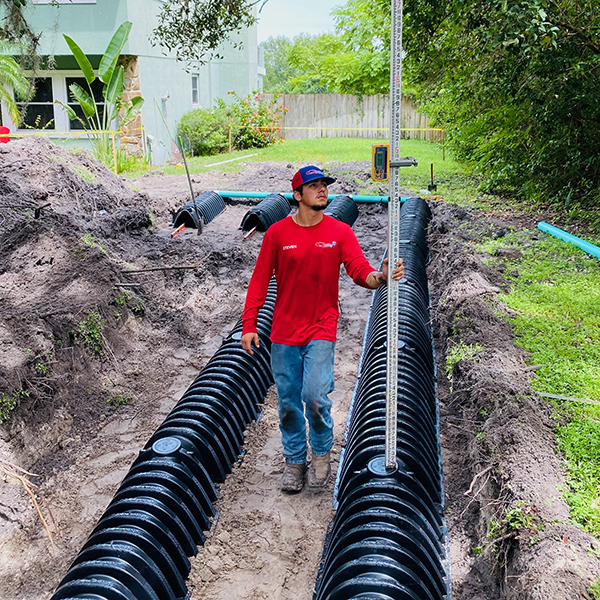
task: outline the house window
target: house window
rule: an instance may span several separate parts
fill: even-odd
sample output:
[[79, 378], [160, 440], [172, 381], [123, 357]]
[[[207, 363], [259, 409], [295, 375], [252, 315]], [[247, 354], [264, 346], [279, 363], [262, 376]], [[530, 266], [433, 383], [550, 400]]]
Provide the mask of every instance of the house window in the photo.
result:
[[[73, 109], [79, 118], [85, 123], [87, 123], [79, 103], [74, 100], [70, 91], [70, 86], [75, 83], [88, 93], [91, 89], [101, 124], [103, 122], [104, 102], [102, 91], [104, 84], [98, 79], [94, 80], [89, 88], [85, 78], [81, 77], [66, 77], [65, 81], [66, 85], [68, 101], [68, 106]], [[69, 130], [83, 130], [85, 128], [81, 121], [76, 119], [69, 119]]]
[[[34, 80], [34, 95], [28, 102], [16, 97], [17, 103], [25, 116], [24, 123], [20, 125], [20, 129], [44, 129], [56, 132], [82, 131], [85, 127], [76, 119], [70, 120], [66, 111], [62, 105], [69, 105], [81, 119], [84, 115], [79, 105], [71, 96], [68, 86], [77, 83], [89, 94], [90, 90], [85, 79], [81, 75], [81, 71], [72, 71], [53, 71], [41, 72]], [[103, 86], [101, 81], [95, 80], [90, 87], [101, 119], [104, 111], [104, 103], [102, 94]], [[5, 123], [17, 129], [17, 124], [13, 123], [4, 103], [0, 103], [1, 116]], [[109, 129], [117, 126], [116, 122], [108, 125]]]
[[21, 111], [25, 110], [24, 126], [28, 128], [39, 129], [55, 129], [56, 125], [54, 119], [54, 97], [51, 77], [40, 77], [34, 79], [34, 86], [35, 90], [32, 98], [28, 103], [20, 102], [17, 103]]
[[195, 107], [199, 105], [199, 92], [198, 88], [199, 76], [197, 75], [192, 75], [192, 103]]

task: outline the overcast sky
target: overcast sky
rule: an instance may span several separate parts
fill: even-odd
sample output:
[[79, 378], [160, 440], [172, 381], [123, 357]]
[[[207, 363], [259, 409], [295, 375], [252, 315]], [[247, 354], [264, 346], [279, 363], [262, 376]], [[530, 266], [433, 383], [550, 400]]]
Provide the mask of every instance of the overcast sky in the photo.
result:
[[[315, 35], [327, 32], [334, 32], [334, 22], [330, 14], [333, 7], [345, 5], [346, 0], [268, 0], [258, 14], [258, 44], [270, 37], [285, 36], [291, 39], [301, 33]], [[258, 3], [259, 11], [262, 3]]]

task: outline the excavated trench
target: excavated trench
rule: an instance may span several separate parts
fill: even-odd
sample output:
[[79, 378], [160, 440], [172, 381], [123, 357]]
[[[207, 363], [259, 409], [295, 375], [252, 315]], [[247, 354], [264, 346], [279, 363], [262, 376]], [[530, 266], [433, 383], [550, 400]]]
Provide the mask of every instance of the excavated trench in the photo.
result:
[[[189, 409], [173, 410], [199, 372], [205, 368], [234, 329], [261, 240], [258, 234], [243, 241], [238, 227], [249, 206], [233, 199], [199, 236], [192, 230], [171, 238], [173, 213], [190, 197], [186, 177], [155, 174], [127, 184], [147, 195], [127, 191], [122, 182], [83, 155], [70, 154], [38, 139], [0, 147], [0, 202], [11, 204], [0, 219], [0, 392], [26, 389], [8, 423], [0, 425], [1, 458], [41, 476], [34, 479], [41, 509], [54, 536], [55, 555], [28, 494], [14, 477], [0, 488], [0, 596], [9, 600], [48, 600], [79, 554], [99, 545], [87, 558], [104, 563], [114, 529], [119, 531], [122, 555], [139, 566], [147, 558], [134, 549], [145, 542], [144, 553], [170, 575], [155, 581], [156, 588], [208, 599], [309, 600], [313, 595], [332, 513], [333, 482], [324, 494], [286, 497], [277, 490], [281, 467], [274, 388], [265, 395], [260, 423], [250, 422], [243, 434], [243, 459], [226, 468], [241, 443], [240, 429], [259, 402], [247, 399], [245, 415], [231, 421], [205, 398], [192, 400], [207, 408], [201, 427], [191, 427]], [[447, 204], [439, 199], [428, 201], [433, 214], [428, 237], [432, 259], [428, 267], [439, 401], [439, 424], [453, 599], [545, 598], [585, 597], [599, 573], [598, 542], [571, 523], [561, 492], [564, 480], [548, 406], [530, 391], [527, 358], [515, 345], [507, 310], [498, 299], [514, 248], [501, 249], [496, 264], [487, 267], [470, 247], [471, 241], [499, 240], [510, 231], [518, 231], [525, 245], [541, 234], [534, 229], [542, 214], [527, 222], [498, 206], [492, 215]], [[120, 487], [134, 466], [128, 482], [135, 491], [160, 491], [168, 509], [173, 494], [186, 494], [174, 474], [186, 471], [172, 466], [154, 482], [155, 467], [174, 451], [170, 434], [148, 442], [167, 420], [206, 437], [206, 426], [217, 432], [211, 470], [225, 481], [214, 486], [218, 497], [211, 502], [209, 485], [201, 503], [186, 495], [187, 514], [210, 523], [202, 545], [178, 540], [147, 509], [132, 506], [132, 493]], [[342, 276], [340, 283], [341, 312], [336, 357], [334, 468], [350, 447], [343, 426], [352, 403], [360, 354], [357, 342], [363, 336], [370, 295]], [[285, 189], [298, 165], [248, 164], [239, 174], [206, 173], [193, 182], [199, 189]], [[384, 250], [386, 208], [376, 204], [360, 205], [355, 231], [370, 261], [375, 265]], [[338, 179], [334, 193], [353, 194], [357, 180], [368, 181], [369, 163], [327, 164], [327, 172]], [[482, 348], [473, 360], [461, 360], [447, 372], [447, 349], [460, 343]], [[407, 409], [404, 449], [408, 452], [431, 425], [412, 426]], [[103, 325], [96, 355], [84, 344], [82, 325]], [[393, 509], [375, 509], [365, 500], [360, 509], [389, 521]], [[134, 521], [125, 523], [117, 513], [104, 515], [114, 499]], [[336, 530], [338, 537], [364, 526], [359, 517]], [[356, 412], [356, 423], [380, 424], [381, 415], [361, 419]], [[170, 547], [180, 563], [159, 549]], [[184, 542], [190, 554], [175, 550]], [[50, 202], [36, 217], [35, 207]], [[435, 545], [431, 535], [418, 539]]]
[[[425, 233], [431, 212], [422, 198], [409, 198], [403, 205], [400, 222], [401, 255], [405, 262], [406, 276], [399, 285], [401, 312], [400, 325], [398, 465], [393, 473], [385, 468], [385, 382], [386, 294], [382, 288], [374, 296], [363, 347], [359, 377], [351, 409], [345, 449], [338, 474], [335, 502], [339, 507], [324, 552], [314, 598], [331, 600], [377, 593], [391, 597], [446, 598], [450, 592], [444, 523], [438, 413], [435, 395], [435, 375], [425, 268], [428, 254]], [[217, 497], [215, 484], [223, 483], [240, 456], [246, 427], [258, 419], [266, 392], [272, 384], [269, 336], [276, 291], [273, 278], [258, 320], [259, 346], [251, 356], [240, 349], [241, 319], [140, 452], [99, 522], [58, 587], [51, 600], [97, 597], [108, 600], [131, 597], [137, 600], [179, 600], [188, 593], [184, 583], [191, 567], [188, 557], [196, 554], [217, 514], [213, 504]], [[192, 215], [200, 228], [221, 213], [222, 199], [213, 192], [206, 192], [175, 214], [173, 226], [188, 225]], [[265, 229], [290, 212], [281, 209], [282, 195], [272, 194], [245, 215], [241, 226], [256, 227], [252, 219]], [[325, 213], [352, 225], [358, 216], [357, 206], [350, 196], [338, 195]]]

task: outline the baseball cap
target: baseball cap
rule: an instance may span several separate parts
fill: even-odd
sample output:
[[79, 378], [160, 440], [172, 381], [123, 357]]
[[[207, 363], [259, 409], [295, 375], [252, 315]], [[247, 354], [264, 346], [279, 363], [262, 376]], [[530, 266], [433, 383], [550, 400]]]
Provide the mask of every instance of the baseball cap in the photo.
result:
[[294, 191], [304, 184], [317, 179], [324, 179], [328, 185], [333, 183], [337, 180], [331, 177], [325, 176], [323, 172], [320, 168], [313, 165], [310, 165], [303, 167], [296, 172], [292, 179], [291, 185]]

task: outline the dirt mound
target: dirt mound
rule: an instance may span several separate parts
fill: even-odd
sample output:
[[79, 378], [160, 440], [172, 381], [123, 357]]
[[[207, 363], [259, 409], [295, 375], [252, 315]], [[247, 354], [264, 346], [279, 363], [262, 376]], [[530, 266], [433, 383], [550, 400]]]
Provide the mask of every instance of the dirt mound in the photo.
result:
[[466, 253], [466, 242], [487, 237], [502, 238], [514, 223], [485, 219], [464, 209], [439, 204], [435, 207], [431, 233], [433, 259], [429, 271], [439, 372], [445, 372], [448, 349], [462, 345], [478, 349], [475, 358], [461, 360], [454, 365], [448, 377], [439, 377], [442, 450], [446, 484], [447, 512], [453, 567], [453, 594], [455, 598], [563, 598], [588, 597], [587, 591], [600, 572], [597, 540], [569, 523], [569, 510], [560, 493], [565, 484], [559, 458], [555, 454], [553, 426], [548, 405], [531, 392], [529, 382], [532, 372], [527, 365], [525, 354], [514, 346], [513, 335], [507, 319], [508, 308], [498, 300], [497, 295], [504, 283], [500, 273], [487, 267], [475, 256]]
[[[0, 486], [0, 597], [10, 600], [48, 599], [105, 509], [135, 457], [240, 317], [247, 285], [262, 240], [259, 234], [244, 241], [238, 228], [249, 206], [234, 202], [198, 235], [191, 229], [171, 239], [172, 212], [190, 199], [187, 177], [156, 173], [126, 182], [81, 153], [69, 152], [38, 138], [0, 146], [0, 394], [17, 404], [9, 420], [0, 426], [0, 457], [38, 474], [36, 495], [54, 536], [55, 553], [27, 493], [13, 477]], [[552, 427], [544, 404], [530, 393], [525, 356], [516, 348], [496, 297], [503, 278], [464, 250], [467, 239], [504, 235], [510, 223], [439, 202], [433, 205], [430, 276], [438, 369], [441, 422], [454, 598], [564, 598], [585, 595], [585, 587], [598, 571], [595, 541], [568, 524], [568, 513], [558, 491], [562, 482], [561, 466], [553, 451]], [[193, 593], [207, 599], [229, 598], [303, 600], [311, 598], [331, 509], [332, 482], [327, 493], [315, 496], [307, 491], [291, 498], [277, 491], [282, 465], [274, 389], [267, 394], [262, 418], [247, 431], [244, 457], [219, 490], [219, 517], [195, 559], [187, 585]], [[370, 296], [343, 275], [340, 284], [340, 316], [333, 398], [337, 458], [352, 394]], [[194, 191], [217, 190], [286, 191], [298, 164], [250, 163], [238, 173], [211, 172], [193, 176]], [[386, 244], [387, 208], [364, 204], [354, 228], [371, 263], [378, 265]], [[331, 193], [386, 192], [369, 183], [370, 164], [361, 162], [321, 165], [338, 180]], [[460, 343], [482, 346], [476, 361], [459, 361], [448, 380], [445, 375], [445, 350]]]

